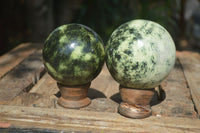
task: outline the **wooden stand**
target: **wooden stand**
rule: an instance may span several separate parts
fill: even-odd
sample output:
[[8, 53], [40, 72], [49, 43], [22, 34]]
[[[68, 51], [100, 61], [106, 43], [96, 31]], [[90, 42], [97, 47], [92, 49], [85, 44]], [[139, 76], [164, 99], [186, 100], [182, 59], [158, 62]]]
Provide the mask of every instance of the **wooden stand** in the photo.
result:
[[136, 119], [140, 118], [144, 118], [149, 116], [153, 113], [152, 112], [150, 105], [151, 100], [155, 92], [155, 90], [153, 89], [139, 89], [127, 88], [120, 86], [119, 89], [120, 89], [120, 93], [122, 100], [118, 108], [119, 113], [127, 117], [132, 118], [136, 118]]
[[91, 82], [84, 85], [76, 86], [68, 86], [57, 83], [58, 87], [60, 90], [61, 96], [58, 100], [57, 103], [61, 106], [67, 108], [81, 108], [86, 106], [90, 104], [91, 102], [91, 100], [87, 97], [87, 93], [90, 86]]

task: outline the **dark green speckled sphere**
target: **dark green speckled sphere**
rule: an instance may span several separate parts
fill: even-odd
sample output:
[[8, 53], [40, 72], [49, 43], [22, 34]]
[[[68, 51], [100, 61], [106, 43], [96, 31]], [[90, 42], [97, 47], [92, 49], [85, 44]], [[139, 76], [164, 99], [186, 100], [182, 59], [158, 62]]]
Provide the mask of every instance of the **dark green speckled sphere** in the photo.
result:
[[104, 63], [104, 59], [105, 55], [103, 42], [99, 36], [91, 29], [83, 25], [79, 24], [66, 24], [55, 29], [49, 36], [46, 40], [44, 45], [43, 52], [43, 58], [45, 67], [50, 75], [59, 83], [70, 86], [82, 85], [91, 82], [100, 72]]
[[109, 39], [106, 50], [107, 58], [106, 64], [111, 74], [116, 81], [121, 85], [125, 87], [143, 89], [148, 89], [153, 88], [157, 86], [166, 78], [170, 71], [174, 67], [175, 62], [176, 54], [175, 56], [176, 51], [174, 43], [170, 35], [165, 28], [158, 24], [154, 22], [146, 20], [134, 20], [123, 24], [114, 31]]

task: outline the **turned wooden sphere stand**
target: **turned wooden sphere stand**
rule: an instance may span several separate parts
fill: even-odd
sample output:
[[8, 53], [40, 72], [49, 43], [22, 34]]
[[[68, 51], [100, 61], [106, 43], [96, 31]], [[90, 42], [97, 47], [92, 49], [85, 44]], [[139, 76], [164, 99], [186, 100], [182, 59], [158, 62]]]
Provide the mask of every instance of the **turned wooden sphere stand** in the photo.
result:
[[139, 119], [140, 118], [145, 118], [151, 115], [152, 113], [151, 106], [150, 108], [150, 103], [155, 92], [155, 89], [138, 89], [122, 87], [120, 84], [119, 88], [122, 101], [119, 106], [118, 109], [119, 113], [124, 116], [131, 118]]
[[61, 96], [58, 100], [57, 103], [61, 106], [67, 108], [81, 108], [86, 106], [90, 104], [91, 102], [91, 100], [87, 97], [87, 93], [90, 86], [91, 82], [88, 83], [84, 85], [74, 86], [69, 86], [63, 85], [59, 83], [57, 83], [59, 89], [61, 94]]

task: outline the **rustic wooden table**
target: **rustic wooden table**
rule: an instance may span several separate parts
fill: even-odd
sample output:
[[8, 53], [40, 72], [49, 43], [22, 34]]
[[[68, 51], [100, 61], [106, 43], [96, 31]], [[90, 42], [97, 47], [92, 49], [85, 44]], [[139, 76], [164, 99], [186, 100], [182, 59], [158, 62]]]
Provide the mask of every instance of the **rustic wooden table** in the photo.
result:
[[57, 100], [60, 94], [55, 81], [45, 72], [42, 60], [40, 44], [26, 43], [27, 44], [22, 44], [4, 55], [0, 57], [0, 126], [0, 130], [5, 132], [14, 131], [18, 132], [22, 131], [51, 132], [72, 132], [76, 131], [87, 132], [160, 132], [200, 132], [200, 121], [199, 117], [200, 113], [200, 57], [199, 53], [186, 51], [180, 52], [177, 51], [177, 58], [175, 66], [165, 81], [156, 89], [156, 93], [151, 103], [153, 111], [153, 115], [151, 117], [143, 119], [132, 119], [124, 117], [117, 113], [117, 109], [118, 105], [121, 101], [118, 88], [119, 84], [111, 77], [105, 65], [99, 76], [93, 81], [89, 90], [88, 95], [92, 100], [92, 102], [88, 107], [79, 109], [69, 109], [63, 108], [57, 105]]

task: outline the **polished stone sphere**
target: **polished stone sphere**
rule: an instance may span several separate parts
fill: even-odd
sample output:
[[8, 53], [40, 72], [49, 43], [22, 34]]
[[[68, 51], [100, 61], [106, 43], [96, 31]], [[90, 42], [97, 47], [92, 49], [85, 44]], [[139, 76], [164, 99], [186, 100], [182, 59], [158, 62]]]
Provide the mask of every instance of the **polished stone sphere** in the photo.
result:
[[170, 71], [173, 67], [175, 63], [176, 53], [175, 45], [170, 35], [165, 28], [158, 24], [154, 22], [146, 20], [133, 20], [123, 24], [114, 31], [109, 39], [107, 44], [106, 51], [107, 56], [106, 63], [109, 70], [114, 79], [121, 85], [125, 87], [143, 89], [153, 88], [159, 85], [168, 75]]
[[91, 82], [100, 72], [104, 63], [104, 59], [105, 55], [103, 42], [97, 33], [96, 33], [91, 29], [83, 25], [79, 24], [66, 24], [55, 29], [48, 37], [45, 42], [43, 50], [43, 58], [45, 67], [50, 75], [59, 83], [70, 86], [82, 85]]

